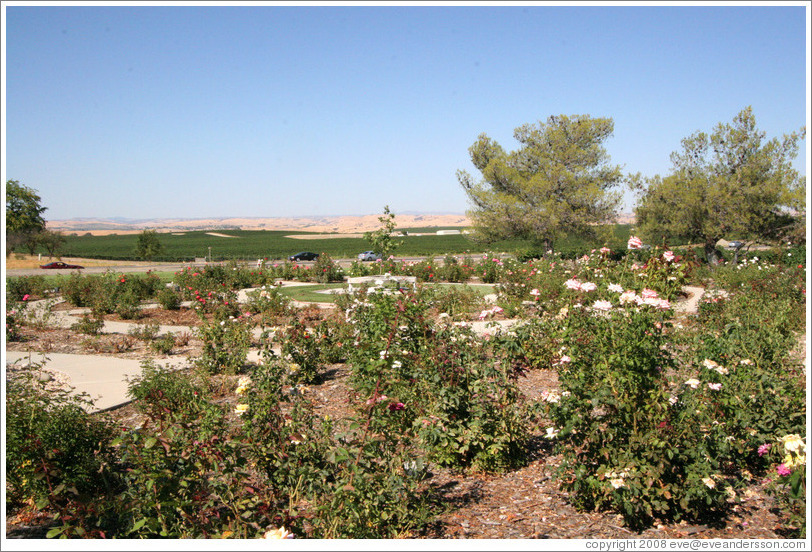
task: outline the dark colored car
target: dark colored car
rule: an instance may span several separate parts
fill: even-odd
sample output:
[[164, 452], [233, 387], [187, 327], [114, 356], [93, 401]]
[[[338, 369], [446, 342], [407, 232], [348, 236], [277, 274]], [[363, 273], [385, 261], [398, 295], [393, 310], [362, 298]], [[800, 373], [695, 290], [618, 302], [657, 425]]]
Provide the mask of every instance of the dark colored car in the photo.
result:
[[39, 266], [42, 269], [83, 269], [84, 267], [79, 265], [75, 265], [69, 264], [62, 262], [53, 262], [48, 264]]
[[312, 261], [318, 258], [319, 254], [310, 252], [301, 252], [296, 254], [289, 257], [289, 261]]

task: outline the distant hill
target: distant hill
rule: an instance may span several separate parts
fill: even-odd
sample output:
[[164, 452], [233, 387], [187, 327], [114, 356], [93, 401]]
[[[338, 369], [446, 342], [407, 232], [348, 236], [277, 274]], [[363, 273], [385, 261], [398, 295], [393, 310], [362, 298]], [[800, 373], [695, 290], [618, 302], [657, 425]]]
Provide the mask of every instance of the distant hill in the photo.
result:
[[[379, 213], [370, 215], [307, 217], [270, 217], [266, 218], [248, 217], [185, 219], [137, 219], [115, 218], [85, 218], [48, 221], [46, 226], [50, 229], [68, 234], [75, 233], [90, 233], [96, 235], [139, 233], [146, 229], [155, 230], [159, 232], [175, 232], [199, 230], [280, 230], [349, 234], [366, 232], [380, 228]], [[396, 214], [395, 222], [398, 228], [455, 227], [470, 226], [470, 220], [464, 215], [458, 214], [414, 213]], [[634, 223], [634, 214], [621, 214], [616, 222], [625, 224]]]
[[[183, 219], [155, 219], [87, 218], [68, 220], [55, 220], [46, 222], [49, 229], [68, 233], [89, 233], [99, 235], [116, 233], [120, 234], [141, 232], [146, 229], [155, 230], [159, 232], [172, 232], [198, 230], [218, 230], [231, 229], [254, 230], [285, 230], [330, 233], [354, 233], [370, 231], [380, 227], [379, 214], [373, 215], [308, 217], [229, 218]], [[465, 226], [470, 224], [467, 216], [456, 214], [396, 214], [395, 222], [398, 228]]]

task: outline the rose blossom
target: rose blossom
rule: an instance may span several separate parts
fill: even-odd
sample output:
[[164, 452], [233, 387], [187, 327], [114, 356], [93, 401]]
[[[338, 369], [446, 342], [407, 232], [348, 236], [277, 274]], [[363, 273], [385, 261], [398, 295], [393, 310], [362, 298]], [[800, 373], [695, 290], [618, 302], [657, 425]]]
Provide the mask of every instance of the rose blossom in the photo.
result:
[[594, 283], [590, 282], [586, 282], [582, 284], [581, 283], [580, 289], [587, 292], [591, 291], [595, 291], [597, 289], [597, 285]]
[[603, 311], [607, 311], [611, 309], [612, 308], [612, 304], [608, 301], [604, 300], [599, 300], [594, 303], [592, 307], [597, 310]]
[[627, 248], [630, 249], [640, 249], [643, 245], [642, 241], [639, 237], [631, 236], [628, 241], [627, 244]]
[[697, 388], [700, 383], [700, 381], [694, 378], [688, 379], [690, 380], [685, 381], [685, 385], [689, 385], [692, 389], [697, 389]]
[[671, 251], [666, 251], [663, 253], [663, 257], [666, 261], [670, 262], [674, 260], [675, 256], [673, 252]]
[[767, 443], [760, 446], [759, 446], [758, 450], [758, 454], [760, 457], [764, 455], [769, 451], [771, 447], [771, 443]]
[[612, 283], [614, 284], [609, 284], [607, 289], [610, 291], [618, 293], [623, 293], [624, 291], [622, 286]]
[[787, 476], [791, 474], [791, 470], [784, 464], [783, 463], [779, 465], [778, 465], [776, 469], [776, 473], [780, 476]]
[[708, 386], [711, 390], [718, 391], [721, 389], [722, 385], [721, 383], [708, 383]]
[[294, 538], [294, 535], [283, 527], [267, 531], [264, 535], [264, 539], [290, 539]]
[[569, 289], [577, 290], [581, 289], [581, 283], [576, 279], [569, 279], [563, 284]]

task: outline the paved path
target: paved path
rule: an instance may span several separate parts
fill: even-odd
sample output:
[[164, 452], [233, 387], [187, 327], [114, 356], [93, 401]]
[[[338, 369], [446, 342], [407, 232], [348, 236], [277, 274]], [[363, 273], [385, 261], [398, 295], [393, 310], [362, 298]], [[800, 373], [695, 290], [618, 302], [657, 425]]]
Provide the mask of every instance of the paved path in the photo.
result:
[[[16, 363], [20, 366], [26, 366], [30, 363], [42, 366], [44, 372], [55, 372], [68, 380], [76, 393], [87, 393], [93, 402], [93, 411], [101, 411], [130, 402], [127, 394], [128, 380], [142, 373], [141, 360], [105, 356], [52, 353], [32, 353], [9, 351], [6, 354], [6, 363]], [[187, 363], [185, 356], [172, 359], [154, 359], [155, 364], [168, 368], [183, 368]]]

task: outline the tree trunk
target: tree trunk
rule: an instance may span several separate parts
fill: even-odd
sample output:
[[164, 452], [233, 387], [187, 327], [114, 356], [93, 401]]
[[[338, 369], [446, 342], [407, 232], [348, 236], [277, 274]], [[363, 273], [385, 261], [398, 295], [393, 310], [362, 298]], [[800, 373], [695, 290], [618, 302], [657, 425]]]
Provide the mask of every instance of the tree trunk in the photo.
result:
[[721, 261], [721, 257], [720, 253], [716, 248], [715, 242], [705, 242], [704, 249], [708, 263], [712, 267], [716, 267]]

